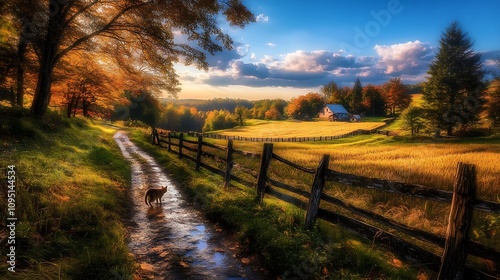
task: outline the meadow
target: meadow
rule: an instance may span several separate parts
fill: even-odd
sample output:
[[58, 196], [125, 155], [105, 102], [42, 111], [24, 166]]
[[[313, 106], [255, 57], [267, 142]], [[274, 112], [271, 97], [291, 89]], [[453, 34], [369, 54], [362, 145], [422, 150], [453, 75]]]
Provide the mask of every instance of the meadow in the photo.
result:
[[[477, 139], [444, 140], [422, 139], [415, 140], [398, 136], [368, 135], [361, 135], [353, 137], [321, 142], [285, 143], [273, 143], [273, 153], [308, 168], [316, 168], [323, 154], [330, 155], [330, 170], [370, 177], [424, 185], [433, 188], [452, 191], [458, 162], [475, 164], [477, 168], [477, 196], [481, 199], [500, 202], [500, 139], [495, 136]], [[449, 204], [434, 202], [357, 187], [349, 187], [336, 183], [328, 182], [324, 189], [325, 193], [341, 199], [354, 206], [371, 211], [409, 226], [444, 236], [448, 222]], [[500, 215], [475, 211], [474, 222], [471, 239], [500, 251], [500, 244], [497, 233], [500, 232]], [[272, 161], [269, 170], [270, 178], [297, 187], [309, 192], [313, 177], [276, 161]], [[251, 152], [262, 153], [263, 143], [234, 141], [234, 148]], [[234, 162], [253, 170], [258, 170], [259, 160], [236, 156]], [[441, 254], [442, 250], [432, 245], [419, 244], [425, 248], [437, 254]], [[236, 174], [250, 181], [254, 180], [243, 171]], [[332, 210], [347, 214], [343, 209], [333, 207]], [[220, 145], [226, 145], [223, 140], [211, 140]], [[484, 266], [481, 260], [476, 260], [479, 267]]]
[[246, 125], [227, 130], [215, 131], [213, 133], [230, 136], [253, 137], [263, 138], [270, 137], [308, 137], [331, 136], [346, 134], [360, 129], [365, 130], [373, 130], [386, 124], [380, 121], [372, 122], [341, 122], [319, 121], [310, 122], [302, 121], [273, 121], [251, 120], [247, 120]]

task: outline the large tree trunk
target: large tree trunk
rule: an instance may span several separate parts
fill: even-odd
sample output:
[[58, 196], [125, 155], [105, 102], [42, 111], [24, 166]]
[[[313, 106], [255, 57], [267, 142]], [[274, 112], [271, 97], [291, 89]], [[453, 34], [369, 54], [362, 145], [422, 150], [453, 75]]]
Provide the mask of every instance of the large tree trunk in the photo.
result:
[[58, 6], [55, 13], [49, 9], [51, 15], [49, 19], [48, 30], [43, 49], [41, 66], [39, 72], [38, 81], [31, 109], [31, 114], [37, 116], [43, 116], [47, 111], [51, 96], [51, 87], [53, 70], [57, 61], [56, 57], [60, 43], [60, 39], [62, 30], [61, 26], [64, 20], [63, 17], [63, 7]]
[[43, 59], [42, 66], [39, 73], [37, 86], [31, 108], [31, 114], [38, 116], [43, 116], [47, 111], [48, 106], [50, 102], [51, 94], [51, 87], [53, 67], [50, 62], [47, 62], [48, 59]]

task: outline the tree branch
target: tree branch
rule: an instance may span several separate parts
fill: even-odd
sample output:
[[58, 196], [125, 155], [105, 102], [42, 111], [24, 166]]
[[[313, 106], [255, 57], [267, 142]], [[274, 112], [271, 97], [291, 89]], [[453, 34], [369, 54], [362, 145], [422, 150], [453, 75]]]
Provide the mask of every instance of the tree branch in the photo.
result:
[[106, 31], [119, 19], [126, 13], [131, 10], [148, 4], [152, 2], [142, 2], [142, 3], [130, 6], [125, 8], [118, 13], [105, 25], [102, 28], [95, 31], [76, 40], [75, 42], [64, 49], [55, 56], [53, 62], [55, 63], [59, 60], [65, 55], [76, 47], [85, 42], [96, 36], [97, 36]]

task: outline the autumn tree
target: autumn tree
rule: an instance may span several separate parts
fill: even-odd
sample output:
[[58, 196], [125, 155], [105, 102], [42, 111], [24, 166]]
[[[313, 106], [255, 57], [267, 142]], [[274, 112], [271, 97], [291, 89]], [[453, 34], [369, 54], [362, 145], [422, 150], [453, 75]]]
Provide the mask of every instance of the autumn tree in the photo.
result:
[[409, 106], [411, 102], [411, 95], [407, 94], [407, 90], [406, 86], [402, 83], [400, 78], [392, 78], [384, 85], [384, 89], [383, 96], [384, 97], [388, 113], [392, 115], [396, 115], [397, 111], [401, 112]]
[[250, 110], [249, 110], [253, 118], [260, 119], [282, 119], [285, 114], [285, 109], [289, 103], [282, 99], [263, 99], [265, 100], [260, 100], [256, 102]]
[[460, 125], [464, 128], [478, 120], [479, 116], [483, 109], [484, 97], [484, 85], [482, 81], [484, 75], [480, 58], [480, 54], [476, 53], [472, 50], [473, 43], [469, 37], [462, 29], [457, 22], [453, 22], [445, 31], [442, 35], [440, 41], [440, 48], [435, 58], [430, 65], [428, 72], [429, 78], [424, 87], [423, 95], [429, 115], [438, 129], [444, 129], [448, 136], [452, 135], [454, 129]]
[[307, 120], [311, 119], [318, 115], [318, 114], [324, 106], [324, 101], [322, 96], [317, 93], [308, 93], [308, 94], [300, 96], [291, 100], [289, 104], [286, 109], [288, 115], [291, 117], [296, 119]]
[[[65, 104], [67, 109], [67, 116], [75, 115], [78, 108], [81, 107], [83, 116], [90, 116], [91, 107], [100, 99], [105, 103], [114, 97], [111, 92], [118, 90], [112, 86], [115, 77], [109, 72], [102, 69], [96, 62], [93, 56], [81, 55], [77, 52], [71, 54], [60, 63], [62, 64], [55, 75], [56, 78], [54, 82], [57, 85], [64, 84], [63, 94], [63, 104]], [[52, 88], [53, 91], [57, 91], [58, 86]]]
[[379, 87], [372, 85], [368, 85], [363, 88], [363, 100], [362, 104], [365, 109], [366, 115], [379, 116], [385, 116], [385, 108], [386, 104]]
[[333, 104], [340, 104], [344, 103], [346, 96], [341, 95], [343, 93], [340, 87], [333, 81], [332, 81], [327, 84], [323, 86], [320, 88], [320, 92], [323, 96], [326, 103]]
[[[206, 52], [213, 54], [225, 48], [231, 49], [233, 41], [217, 24], [217, 17], [222, 14], [231, 25], [242, 27], [249, 22], [254, 21], [254, 16], [239, 0], [217, 1], [142, 1], [136, 0], [126, 1], [76, 0], [74, 1], [52, 1], [44, 7], [49, 19], [43, 30], [44, 38], [40, 57], [41, 61], [36, 90], [31, 108], [32, 114], [38, 116], [44, 115], [50, 102], [53, 73], [61, 59], [73, 50], [89, 50], [105, 55], [109, 54], [108, 58], [129, 71], [147, 71], [160, 74], [164, 82], [161, 87], [174, 95], [178, 88], [178, 83], [173, 64], [182, 57], [185, 64], [195, 63], [201, 68], [207, 69]], [[180, 40], [175, 40], [174, 31], [179, 32], [189, 41], [197, 42], [197, 48]]]
[[249, 111], [247, 107], [242, 106], [238, 106], [234, 109], [234, 113], [236, 117], [236, 119], [240, 126], [243, 126], [244, 124], [244, 120], [248, 114]]
[[362, 113], [364, 109], [363, 102], [363, 88], [359, 78], [356, 80], [351, 92], [348, 98], [349, 98], [349, 107], [352, 113], [354, 113], [358, 114]]

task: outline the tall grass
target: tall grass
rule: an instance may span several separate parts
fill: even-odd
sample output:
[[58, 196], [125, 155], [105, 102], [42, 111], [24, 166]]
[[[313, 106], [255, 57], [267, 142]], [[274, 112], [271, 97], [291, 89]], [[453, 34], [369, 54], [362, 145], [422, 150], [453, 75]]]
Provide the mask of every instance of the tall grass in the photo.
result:
[[[316, 168], [323, 154], [331, 155], [329, 168], [336, 171], [370, 177], [424, 185], [433, 188], [452, 191], [458, 161], [475, 164], [477, 168], [478, 198], [486, 200], [500, 202], [500, 141], [493, 139], [487, 139], [470, 141], [464, 140], [418, 143], [409, 142], [403, 139], [378, 135], [365, 135], [328, 142], [290, 143], [273, 143], [273, 152], [305, 167]], [[328, 194], [341, 199], [357, 207], [377, 213], [406, 225], [444, 236], [446, 230], [450, 205], [416, 198], [357, 187], [349, 187], [328, 181], [324, 191]], [[500, 232], [499, 215], [475, 212], [472, 239], [500, 251], [500, 242], [496, 232]], [[273, 160], [269, 168], [269, 177], [310, 192], [313, 176]], [[234, 148], [262, 153], [263, 143], [257, 143], [234, 141]], [[234, 162], [257, 169], [256, 160], [240, 157]], [[353, 216], [343, 209], [322, 204], [322, 207], [329, 207], [334, 211]], [[420, 244], [426, 248], [439, 254], [440, 250], [430, 245]], [[211, 140], [223, 145], [223, 141]], [[363, 218], [354, 215], [358, 220]]]
[[[6, 272], [6, 261], [0, 264], [2, 274], [9, 279], [97, 279], [130, 278], [134, 271], [134, 263], [128, 253], [126, 242], [126, 230], [121, 220], [128, 215], [128, 202], [127, 189], [129, 184], [130, 168], [115, 145], [112, 136], [115, 130], [83, 119], [67, 119], [52, 112], [42, 119], [34, 119], [28, 116], [26, 111], [0, 108], [0, 142], [1, 157], [0, 164], [3, 169], [10, 165], [15, 165], [17, 184], [16, 215], [19, 222], [16, 230], [17, 258], [16, 273]], [[6, 211], [0, 211], [0, 221], [6, 221]], [[5, 202], [2, 198], [0, 209], [5, 209]], [[2, 258], [6, 254], [2, 245]], [[1, 188], [4, 195], [5, 188]], [[2, 225], [2, 231], [6, 228]]]

